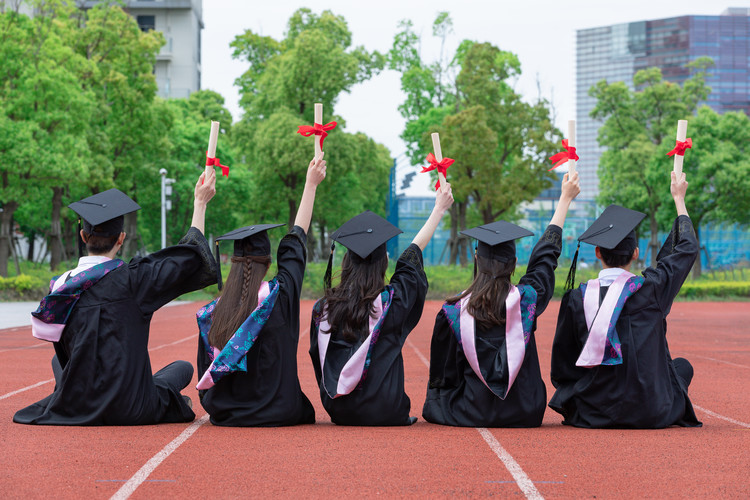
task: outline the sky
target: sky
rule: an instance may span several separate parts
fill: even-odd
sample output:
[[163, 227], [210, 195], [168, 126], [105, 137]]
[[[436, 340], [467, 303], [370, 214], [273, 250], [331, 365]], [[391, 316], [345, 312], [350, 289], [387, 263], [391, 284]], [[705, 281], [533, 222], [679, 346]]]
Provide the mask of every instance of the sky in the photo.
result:
[[[225, 103], [236, 121], [241, 117], [238, 92], [233, 82], [247, 69], [247, 62], [232, 59], [231, 41], [246, 30], [283, 40], [288, 19], [298, 8], [309, 7], [317, 14], [327, 9], [345, 18], [352, 33], [353, 46], [362, 45], [367, 49], [386, 53], [391, 46], [400, 21], [407, 18], [413, 22], [415, 32], [421, 35], [421, 53], [423, 60], [431, 62], [439, 58], [440, 42], [432, 36], [431, 26], [438, 12], [448, 11], [453, 19], [453, 33], [447, 41], [445, 53], [450, 57], [463, 39], [491, 43], [501, 49], [515, 53], [520, 58], [522, 74], [514, 83], [515, 89], [529, 100], [535, 100], [539, 94], [553, 103], [557, 127], [566, 131], [567, 120], [575, 118], [575, 44], [576, 30], [629, 22], [687, 15], [719, 15], [726, 7], [750, 7], [748, 0], [730, 0], [726, 3], [703, 0], [630, 0], [615, 2], [608, 0], [467, 0], [455, 1], [433, 0], [318, 0], [311, 2], [292, 0], [203, 0], [202, 67], [202, 88], [217, 91], [226, 98]], [[357, 85], [347, 94], [341, 94], [334, 111], [346, 120], [348, 133], [362, 132], [388, 147], [395, 158], [406, 150], [400, 136], [405, 124], [397, 109], [405, 98], [400, 89], [400, 73], [385, 70], [369, 81]], [[418, 187], [427, 182], [425, 176], [417, 176]], [[330, 120], [330, 110], [324, 110], [324, 123]]]

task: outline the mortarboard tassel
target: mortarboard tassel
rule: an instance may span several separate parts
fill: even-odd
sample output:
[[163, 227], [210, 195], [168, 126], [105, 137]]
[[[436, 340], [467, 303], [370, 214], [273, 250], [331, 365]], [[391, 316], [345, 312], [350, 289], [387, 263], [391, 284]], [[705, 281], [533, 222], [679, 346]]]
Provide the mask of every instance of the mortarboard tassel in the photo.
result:
[[474, 260], [474, 265], [473, 274], [473, 278], [476, 279], [477, 273], [477, 248], [475, 245]]
[[81, 218], [79, 218], [78, 221], [78, 228], [79, 230], [77, 236], [77, 242], [79, 254], [79, 258], [83, 257], [84, 256], [83, 251], [84, 244], [82, 238], [81, 231], [82, 233], [82, 225]]
[[335, 247], [335, 241], [332, 241], [330, 253], [327, 266], [324, 277], [324, 286], [326, 290], [331, 288], [332, 268], [333, 259]]
[[221, 291], [223, 286], [222, 280], [221, 267], [219, 248], [219, 241], [215, 241], [215, 256], [217, 268], [217, 276], [218, 290]]
[[575, 254], [573, 258], [569, 272], [566, 280], [565, 287], [565, 291], [570, 290], [574, 287], [577, 262], [581, 242], [579, 240]]

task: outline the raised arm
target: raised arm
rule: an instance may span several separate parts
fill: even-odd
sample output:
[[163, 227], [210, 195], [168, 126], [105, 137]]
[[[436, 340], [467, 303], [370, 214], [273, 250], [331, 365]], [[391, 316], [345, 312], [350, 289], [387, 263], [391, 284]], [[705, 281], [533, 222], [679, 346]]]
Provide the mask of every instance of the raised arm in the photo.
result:
[[688, 184], [686, 180], [686, 175], [683, 171], [679, 175], [673, 171], [671, 173], [671, 183], [670, 190], [674, 200], [678, 216], [683, 215], [688, 216], [688, 214], [685, 203], [685, 197]]
[[445, 212], [450, 208], [453, 203], [453, 198], [451, 186], [447, 184], [438, 190], [436, 196], [435, 205], [428, 219], [413, 240], [412, 243], [417, 245], [423, 251], [432, 237]]
[[307, 234], [311, 220], [317, 186], [322, 182], [326, 175], [326, 163], [324, 159], [325, 152], [321, 152], [319, 156], [315, 158], [310, 162], [307, 173], [305, 186], [295, 220], [295, 225], [300, 227]]
[[197, 228], [201, 233], [205, 233], [205, 215], [208, 202], [212, 199], [216, 192], [215, 187], [216, 178], [214, 169], [209, 167], [207, 176], [205, 172], [201, 174], [194, 190], [194, 208], [191, 226]]
[[562, 228], [564, 224], [569, 207], [572, 202], [580, 192], [579, 175], [577, 171], [575, 171], [569, 180], [569, 173], [565, 174], [562, 181], [561, 192], [560, 198], [556, 209], [550, 222], [552, 224]]

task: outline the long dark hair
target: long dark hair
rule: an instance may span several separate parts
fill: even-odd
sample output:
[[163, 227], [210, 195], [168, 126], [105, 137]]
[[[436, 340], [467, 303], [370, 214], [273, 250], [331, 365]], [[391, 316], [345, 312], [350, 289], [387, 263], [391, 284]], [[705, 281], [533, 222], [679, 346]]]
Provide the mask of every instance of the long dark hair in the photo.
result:
[[510, 278], [515, 270], [516, 258], [506, 263], [493, 259], [475, 255], [477, 267], [477, 274], [471, 284], [465, 291], [458, 295], [447, 299], [447, 303], [454, 304], [469, 294], [471, 294], [468, 304], [468, 311], [480, 325], [487, 329], [493, 326], [505, 324], [505, 302], [511, 287]]
[[341, 280], [339, 285], [325, 290], [325, 296], [327, 315], [331, 335], [335, 333], [349, 341], [365, 338], [369, 333], [369, 318], [373, 313], [372, 304], [376, 297], [382, 292], [385, 285], [385, 275], [388, 264], [387, 254], [373, 260], [367, 259], [362, 259], [348, 251], [342, 259]]
[[209, 344], [214, 347], [222, 349], [240, 326], [257, 306], [258, 290], [271, 262], [271, 256], [231, 256], [231, 268], [222, 292], [221, 298], [215, 307], [212, 318], [212, 323], [208, 336]]

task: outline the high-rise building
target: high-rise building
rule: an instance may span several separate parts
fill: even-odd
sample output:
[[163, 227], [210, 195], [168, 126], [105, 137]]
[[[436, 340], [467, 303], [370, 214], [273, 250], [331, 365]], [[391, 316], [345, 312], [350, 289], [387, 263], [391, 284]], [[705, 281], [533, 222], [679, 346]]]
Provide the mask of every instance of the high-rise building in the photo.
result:
[[[200, 90], [201, 74], [201, 31], [204, 26], [202, 16], [202, 0], [131, 0], [125, 2], [125, 9], [137, 22], [142, 31], [157, 30], [163, 33], [166, 42], [158, 55], [154, 70], [159, 96], [166, 98], [186, 98], [193, 92]], [[97, 1], [84, 1], [84, 8], [92, 8]]]
[[728, 8], [718, 16], [684, 16], [672, 18], [628, 23], [587, 29], [577, 30], [576, 80], [577, 150], [581, 158], [576, 164], [581, 178], [581, 193], [578, 199], [593, 200], [598, 194], [597, 165], [603, 149], [598, 145], [597, 136], [601, 123], [589, 116], [597, 101], [587, 93], [592, 86], [603, 79], [609, 82], [622, 81], [632, 88], [634, 75], [639, 70], [650, 67], [661, 67], [664, 79], [680, 84], [690, 76], [690, 69], [684, 67], [687, 63], [703, 56], [710, 56], [716, 65], [710, 69], [706, 84], [713, 90], [705, 103], [718, 112], [743, 110], [750, 115], [750, 8]]

